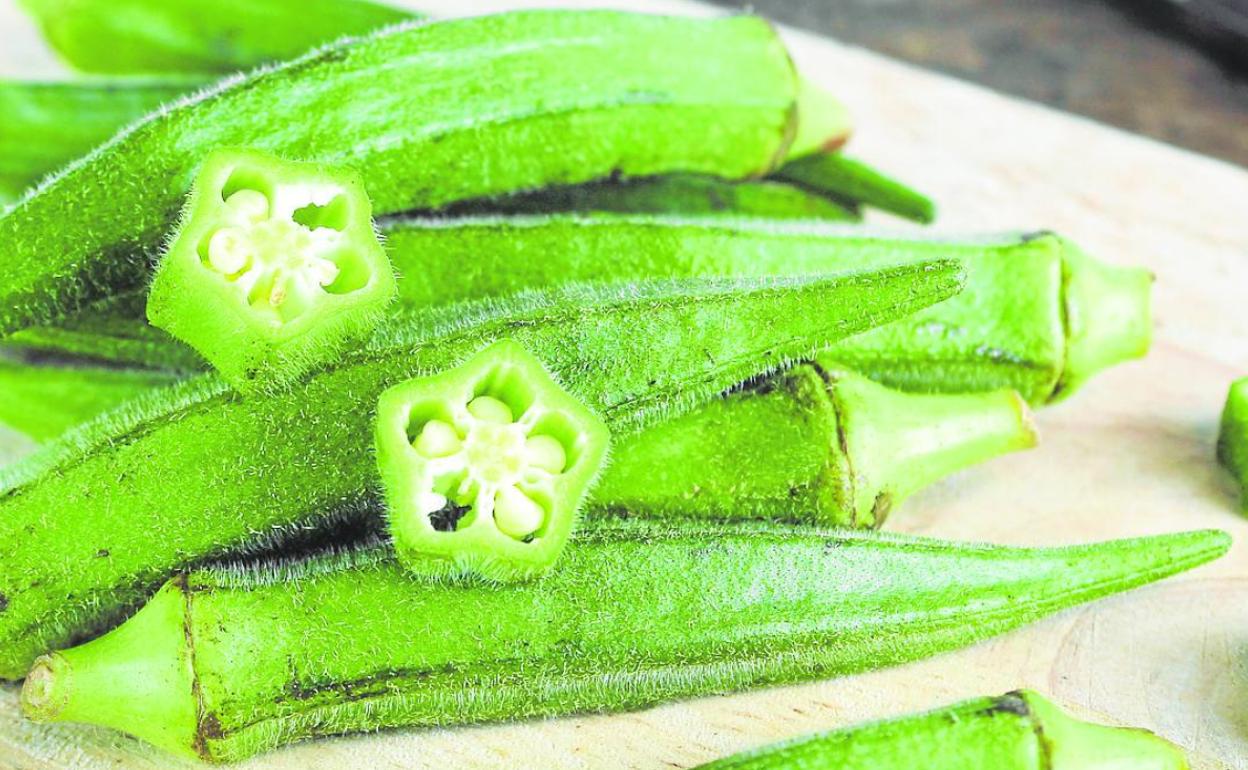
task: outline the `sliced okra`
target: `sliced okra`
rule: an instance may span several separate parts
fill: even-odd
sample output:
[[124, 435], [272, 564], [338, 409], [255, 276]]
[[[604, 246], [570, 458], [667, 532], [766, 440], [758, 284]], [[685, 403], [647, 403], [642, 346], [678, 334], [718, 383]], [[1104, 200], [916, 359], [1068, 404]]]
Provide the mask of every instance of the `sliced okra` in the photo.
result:
[[372, 223], [371, 206], [359, 176], [348, 170], [288, 161], [249, 151], [223, 150], [210, 155], [196, 179], [183, 220], [156, 271], [146, 306], [149, 321], [197, 350], [239, 389], [292, 381], [339, 351], [350, 338], [368, 332], [397, 293], [396, 280]]
[[494, 579], [510, 580], [532, 576], [552, 566], [566, 545], [579, 509], [605, 458], [610, 433], [601, 419], [560, 387], [541, 363], [518, 343], [503, 339], [460, 366], [437, 375], [409, 380], [390, 388], [380, 396], [376, 427], [377, 456], [387, 504], [390, 531], [401, 561], [414, 572], [433, 575], [479, 573]]

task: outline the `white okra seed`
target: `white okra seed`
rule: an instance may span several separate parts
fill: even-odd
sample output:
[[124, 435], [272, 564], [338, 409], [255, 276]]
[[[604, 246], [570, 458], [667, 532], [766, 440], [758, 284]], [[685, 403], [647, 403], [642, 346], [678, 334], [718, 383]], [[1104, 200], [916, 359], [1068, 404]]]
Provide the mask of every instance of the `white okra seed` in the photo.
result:
[[247, 234], [238, 228], [226, 227], [214, 233], [209, 240], [208, 251], [209, 264], [217, 271], [225, 275], [233, 275], [245, 269], [250, 265], [254, 255], [254, 246]]
[[504, 402], [490, 396], [478, 396], [468, 403], [467, 410], [472, 416], [482, 421], [504, 424], [513, 422], [513, 415], [511, 410]]
[[431, 420], [424, 425], [414, 444], [415, 449], [421, 454], [431, 458], [445, 457], [454, 454], [460, 450], [461, 442], [453, 427], [447, 423], [439, 420]]
[[266, 196], [259, 191], [248, 189], [241, 189], [230, 195], [225, 201], [226, 206], [248, 221], [257, 222], [269, 217], [269, 202]]
[[525, 456], [530, 465], [552, 474], [557, 474], [563, 471], [567, 463], [566, 453], [561, 443], [552, 436], [544, 435], [537, 435], [527, 439], [525, 446]]
[[495, 497], [494, 510], [494, 521], [499, 530], [504, 534], [517, 540], [522, 539], [536, 532], [542, 525], [545, 514], [543, 508], [514, 486], [509, 486], [499, 491]]

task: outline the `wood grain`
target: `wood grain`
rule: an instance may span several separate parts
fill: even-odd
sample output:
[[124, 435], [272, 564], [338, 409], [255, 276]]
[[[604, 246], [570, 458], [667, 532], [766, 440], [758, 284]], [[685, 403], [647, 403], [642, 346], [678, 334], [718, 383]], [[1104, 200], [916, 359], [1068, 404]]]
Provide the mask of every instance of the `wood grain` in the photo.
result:
[[[1248, 372], [1248, 172], [818, 38], [789, 32], [801, 68], [847, 100], [860, 123], [854, 151], [923, 187], [942, 203], [941, 231], [961, 232], [1046, 227], [1062, 231], [1105, 260], [1146, 265], [1156, 273], [1156, 342], [1151, 356], [1096, 378], [1078, 397], [1041, 413], [1042, 447], [962, 474], [917, 496], [889, 523], [897, 529], [943, 537], [1021, 544], [1055, 544], [1204, 527], [1227, 528], [1238, 540], [1229, 557], [1179, 579], [1080, 609], [956, 654], [868, 675], [676, 704], [624, 716], [596, 716], [457, 730], [405, 731], [308, 743], [241, 765], [256, 770], [368, 768], [683, 768], [744, 748], [807, 732], [944, 704], [958, 698], [1028, 686], [1050, 693], [1071, 707], [1156, 731], [1196, 752], [1195, 767], [1248, 769], [1248, 521], [1235, 513], [1233, 486], [1211, 461], [1217, 418], [1229, 379]], [[19, 720], [12, 689], [0, 691], [0, 766], [22, 769], [171, 768], [170, 759], [123, 736], [76, 726], [35, 727]], [[9, 0], [0, 0], [0, 75], [32, 71], [50, 66]], [[641, 1], [631, 7], [701, 12], [697, 6]], [[20, 451], [11, 441], [0, 438], [0, 454]], [[504, 3], [481, 2], [473, 10], [494, 10]]]

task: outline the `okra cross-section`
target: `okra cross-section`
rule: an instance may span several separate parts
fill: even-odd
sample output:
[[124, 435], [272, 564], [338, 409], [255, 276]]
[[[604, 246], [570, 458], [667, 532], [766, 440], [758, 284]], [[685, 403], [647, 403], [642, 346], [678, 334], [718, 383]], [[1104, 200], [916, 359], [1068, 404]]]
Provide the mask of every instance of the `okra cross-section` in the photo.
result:
[[543, 572], [555, 563], [567, 542], [580, 507], [605, 458], [610, 433], [601, 419], [560, 387], [537, 359], [519, 344], [506, 339], [491, 346], [461, 366], [433, 376], [413, 379], [386, 390], [379, 400], [376, 427], [377, 456], [388, 508], [390, 530], [399, 558], [411, 571], [432, 576], [475, 574], [498, 580], [524, 579]]
[[184, 217], [158, 268], [147, 301], [148, 320], [194, 348], [240, 390], [292, 381], [338, 352], [349, 338], [367, 333], [396, 294], [396, 280], [372, 223], [371, 206], [359, 177], [348, 170], [282, 160], [251, 151], [225, 150], [212, 154], [203, 165], [189, 199]]

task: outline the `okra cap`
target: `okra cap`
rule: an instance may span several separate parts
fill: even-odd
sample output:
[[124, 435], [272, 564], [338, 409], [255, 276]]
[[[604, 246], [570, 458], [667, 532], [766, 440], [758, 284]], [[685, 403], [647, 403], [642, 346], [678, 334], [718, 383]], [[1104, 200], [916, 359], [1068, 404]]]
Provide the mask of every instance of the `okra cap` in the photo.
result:
[[799, 77], [797, 104], [797, 131], [788, 152], [788, 159], [799, 158], [816, 152], [834, 150], [845, 144], [853, 130], [852, 119], [847, 107], [831, 93], [804, 77]]
[[1123, 362], [1144, 356], [1150, 347], [1152, 331], [1150, 299], [1153, 275], [1145, 269], [1112, 265], [1096, 260], [1069, 241], [1063, 239], [1063, 297], [1066, 326], [1066, 358], [1064, 368], [1050, 400], [1057, 401], [1063, 399], [1100, 371]]
[[1040, 740], [1050, 762], [1045, 766], [1054, 770], [1186, 770], [1189, 766], [1183, 753], [1171, 743], [1146, 730], [1106, 726], [1075, 719], [1035, 692], [1026, 691], [1019, 694], [1036, 721]]

